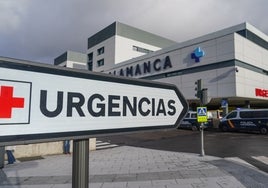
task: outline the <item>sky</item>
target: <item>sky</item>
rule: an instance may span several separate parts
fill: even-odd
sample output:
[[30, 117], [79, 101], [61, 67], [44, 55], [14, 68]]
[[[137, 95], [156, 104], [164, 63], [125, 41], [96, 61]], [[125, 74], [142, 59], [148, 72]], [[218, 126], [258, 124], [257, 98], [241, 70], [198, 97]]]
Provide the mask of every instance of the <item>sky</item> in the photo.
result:
[[52, 64], [55, 58], [69, 50], [86, 53], [87, 49], [87, 39], [94, 34], [114, 22], [117, 21], [161, 36], [178, 42], [182, 42], [191, 39], [223, 29], [244, 22], [248, 22], [266, 34], [268, 34], [268, 13], [267, 9], [268, 5], [268, 0], [0, 0], [0, 56]]

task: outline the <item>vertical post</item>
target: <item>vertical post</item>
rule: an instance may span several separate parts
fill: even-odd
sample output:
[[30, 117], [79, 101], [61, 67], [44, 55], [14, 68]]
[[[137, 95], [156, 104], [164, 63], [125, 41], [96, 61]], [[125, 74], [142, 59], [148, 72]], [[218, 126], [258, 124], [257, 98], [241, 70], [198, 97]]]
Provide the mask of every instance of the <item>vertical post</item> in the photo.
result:
[[82, 140], [74, 140], [73, 143], [73, 155], [72, 174], [72, 188], [88, 188], [89, 178], [89, 139], [84, 139]]
[[203, 132], [204, 127], [204, 123], [201, 123], [200, 129], [201, 133], [201, 147], [200, 156], [203, 156], [201, 157], [205, 156], [204, 147], [204, 132], [203, 134], [204, 130]]
[[0, 169], [3, 168], [4, 168], [4, 163], [5, 151], [5, 147], [4, 146], [0, 146]]
[[245, 103], [246, 108], [249, 108], [250, 110], [250, 101], [248, 100], [246, 100]]
[[228, 99], [222, 99], [221, 106], [223, 110], [223, 116], [227, 115], [228, 113]]

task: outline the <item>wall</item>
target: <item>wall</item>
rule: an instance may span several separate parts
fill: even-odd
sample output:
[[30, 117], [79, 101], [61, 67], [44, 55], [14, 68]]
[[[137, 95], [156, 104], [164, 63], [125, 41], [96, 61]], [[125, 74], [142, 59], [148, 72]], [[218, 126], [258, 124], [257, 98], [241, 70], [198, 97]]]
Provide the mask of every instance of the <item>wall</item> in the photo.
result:
[[[106, 72], [113, 72], [115, 69], [117, 72], [117, 76], [121, 69], [126, 69], [126, 67], [132, 66], [134, 67], [138, 64], [142, 64], [145, 62], [153, 62], [157, 59], [164, 60], [168, 55], [172, 63], [172, 67], [173, 68], [159, 71], [152, 71], [149, 73], [143, 75], [135, 76], [138, 78], [155, 75], [162, 73], [197, 67], [205, 65], [208, 65], [220, 62], [234, 59], [235, 54], [234, 49], [234, 34], [230, 34], [225, 36], [197, 43], [191, 42], [187, 42], [179, 44], [178, 45], [160, 50], [154, 53], [150, 53], [144, 56], [129, 60], [125, 62], [121, 63]], [[199, 63], [196, 63], [194, 59], [191, 58], [191, 54], [197, 47], [201, 47], [201, 49], [205, 52], [205, 56], [201, 60]]]
[[266, 72], [266, 76], [260, 69], [268, 70], [268, 50], [265, 49], [241, 36], [237, 34], [235, 34], [235, 51], [236, 59], [237, 59], [246, 63], [250, 65], [252, 65], [252, 70], [250, 70], [244, 67], [237, 67], [238, 71], [236, 75], [237, 92], [237, 96], [253, 98], [264, 99], [268, 100], [268, 98], [261, 97], [257, 97], [255, 93], [255, 89], [257, 88], [261, 89], [268, 90], [268, 76]]
[[268, 58], [268, 50], [267, 50], [256, 44], [237, 34], [235, 34], [235, 58], [239, 60], [247, 63], [254, 66], [259, 67], [265, 70], [268, 70], [268, 62], [267, 64]]
[[[100, 72], [107, 69], [112, 67], [114, 66], [115, 56], [115, 36], [112, 37], [98, 44], [92, 48], [88, 49], [87, 52], [88, 54], [93, 52], [93, 71]], [[97, 61], [101, 59], [104, 59], [104, 66], [97, 67]], [[98, 55], [97, 54], [97, 50], [102, 47], [104, 47], [104, 54]]]
[[78, 69], [87, 70], [87, 64], [79, 62], [71, 61], [68, 60], [66, 64], [66, 67]]
[[204, 88], [208, 88], [208, 92], [210, 98], [216, 98], [231, 97], [236, 95], [235, 76], [235, 71], [234, 67], [228, 67], [224, 68], [218, 69], [188, 74], [180, 76], [169, 77], [167, 78], [157, 79], [156, 81], [173, 84], [177, 86], [182, 93], [186, 98], [187, 99], [195, 99], [195, 92], [196, 94], [195, 87], [196, 87], [195, 83], [198, 79], [202, 79], [203, 85]]
[[[61, 141], [57, 142], [41, 143], [37, 144], [19, 145], [15, 146], [14, 155], [17, 158], [30, 157], [46, 155], [61, 154], [63, 153], [63, 141]], [[92, 138], [90, 139], [89, 140], [89, 147], [90, 151], [92, 151], [96, 150], [96, 138]], [[70, 149], [72, 153], [72, 141], [71, 143]]]
[[120, 36], [116, 36], [115, 47], [116, 51], [115, 58], [115, 64], [137, 57], [144, 55], [145, 53], [138, 52], [133, 50], [133, 46], [135, 46], [139, 47], [153, 51], [156, 51], [162, 48], [157, 47], [144, 43], [130, 39]]

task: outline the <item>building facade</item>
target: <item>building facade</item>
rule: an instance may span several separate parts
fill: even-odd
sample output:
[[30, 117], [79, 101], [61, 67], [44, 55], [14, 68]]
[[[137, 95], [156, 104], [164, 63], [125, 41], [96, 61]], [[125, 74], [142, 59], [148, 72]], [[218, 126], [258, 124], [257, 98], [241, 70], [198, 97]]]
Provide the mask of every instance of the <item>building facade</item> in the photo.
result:
[[[202, 80], [202, 87], [207, 89], [209, 101], [207, 105], [211, 108], [218, 109], [223, 106], [229, 105], [229, 107], [243, 107], [264, 108], [268, 106], [268, 36], [248, 23], [244, 23], [228, 28], [181, 43], [168, 42], [161, 47], [136, 45], [149, 50], [145, 55], [135, 57], [135, 52], [128, 54], [125, 49], [133, 48], [136, 44], [132, 40], [133, 36], [140, 36], [139, 42], [149, 36], [142, 36], [142, 32], [135, 34], [138, 30], [128, 26], [128, 32], [124, 33], [124, 40], [129, 40], [127, 46], [129, 47], [124, 46], [125, 42], [122, 40], [117, 40], [117, 33], [105, 35], [110, 32], [105, 32], [110, 26], [89, 38], [88, 42], [94, 40], [91, 38], [101, 38], [101, 42], [89, 45], [88, 53], [88, 57], [93, 56], [93, 61], [89, 58], [93, 71], [103, 72], [115, 75], [154, 80], [161, 82], [171, 83], [177, 86], [193, 108], [200, 103], [196, 95], [196, 80]], [[98, 63], [98, 52], [104, 46], [104, 50], [101, 55], [105, 60], [104, 64]], [[122, 47], [122, 49], [117, 51], [118, 47]], [[127, 33], [131, 36], [127, 39]], [[97, 53], [96, 57], [93, 52]], [[106, 44], [111, 47], [106, 47]]]
[[115, 22], [110, 25], [89, 38], [88, 39], [88, 51], [87, 49], [89, 69], [94, 71], [101, 72], [114, 67], [114, 65], [133, 58], [167, 47], [177, 43], [170, 40], [136, 28], [123, 24], [119, 22]]
[[54, 60], [54, 65], [59, 66], [71, 68], [80, 69], [88, 69], [87, 64], [87, 55], [82, 53], [71, 51], [67, 51], [65, 52], [56, 58]]

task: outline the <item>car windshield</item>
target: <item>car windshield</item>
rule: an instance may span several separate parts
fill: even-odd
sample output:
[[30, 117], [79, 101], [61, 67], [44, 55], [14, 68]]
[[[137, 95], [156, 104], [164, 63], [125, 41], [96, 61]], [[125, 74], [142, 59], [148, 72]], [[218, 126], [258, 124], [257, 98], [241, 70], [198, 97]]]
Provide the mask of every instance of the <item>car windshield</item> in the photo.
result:
[[237, 117], [237, 112], [232, 112], [226, 116], [226, 119], [231, 119]]

